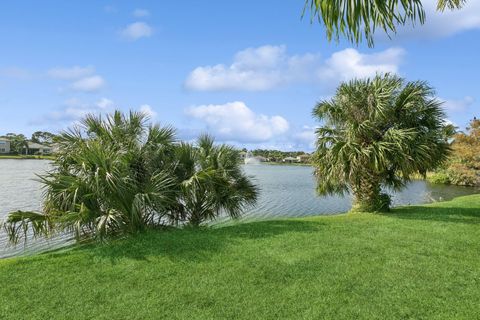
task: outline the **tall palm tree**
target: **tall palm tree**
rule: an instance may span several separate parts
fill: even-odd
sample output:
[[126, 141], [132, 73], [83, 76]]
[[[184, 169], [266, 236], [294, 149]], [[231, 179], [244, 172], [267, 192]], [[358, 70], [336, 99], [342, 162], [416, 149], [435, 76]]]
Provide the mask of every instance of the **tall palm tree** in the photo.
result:
[[15, 212], [10, 214], [5, 225], [12, 242], [18, 241], [20, 235], [26, 235], [29, 229], [36, 236], [49, 236], [58, 232], [74, 232], [77, 237], [90, 236], [102, 238], [108, 235], [120, 233], [130, 233], [161, 224], [166, 209], [175, 199], [175, 180], [168, 170], [174, 147], [174, 132], [172, 128], [146, 124], [147, 115], [131, 111], [127, 116], [118, 111], [106, 118], [90, 115], [81, 121], [80, 125], [59, 135], [57, 141], [59, 149], [51, 171], [39, 177], [45, 188], [43, 212]]
[[[425, 21], [425, 13], [422, 4], [423, 0], [385, 0], [381, 1], [375, 0], [305, 0], [304, 12], [308, 7], [311, 14], [311, 20], [316, 19], [325, 26], [328, 40], [333, 38], [338, 39], [341, 35], [345, 36], [349, 41], [358, 44], [365, 37], [369, 46], [374, 46], [374, 34], [377, 29], [381, 29], [388, 34], [391, 32], [395, 33], [398, 25], [404, 25], [411, 22], [413, 25], [418, 20], [422, 25]], [[446, 9], [460, 9], [466, 2], [466, 0], [438, 0], [437, 6], [437, 10], [442, 11]]]
[[323, 126], [317, 129], [317, 148], [314, 158], [315, 172], [318, 182], [317, 190], [321, 194], [340, 194], [351, 191], [355, 199], [354, 209], [361, 211], [375, 211], [388, 210], [390, 203], [390, 197], [382, 192], [382, 186], [397, 190], [402, 188], [412, 175], [434, 169], [446, 159], [449, 151], [449, 145], [444, 133], [444, 114], [441, 108], [441, 102], [434, 98], [434, 90], [424, 82], [408, 82], [394, 75], [387, 74], [377, 76], [370, 80], [354, 80], [340, 85], [332, 99], [319, 102], [313, 110], [314, 117], [323, 122]]
[[184, 221], [196, 227], [206, 220], [213, 220], [221, 214], [225, 214], [233, 218], [239, 217], [244, 209], [255, 204], [258, 196], [258, 189], [243, 172], [238, 150], [226, 145], [215, 145], [213, 138], [207, 135], [201, 135], [195, 144], [187, 143], [182, 143], [175, 149], [175, 173], [180, 184], [180, 190], [176, 201], [170, 209], [171, 219], [175, 221]]

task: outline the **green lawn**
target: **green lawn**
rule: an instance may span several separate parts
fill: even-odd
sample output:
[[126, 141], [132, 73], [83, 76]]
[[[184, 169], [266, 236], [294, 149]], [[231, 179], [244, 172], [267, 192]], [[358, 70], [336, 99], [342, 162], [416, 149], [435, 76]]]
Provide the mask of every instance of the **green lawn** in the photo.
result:
[[3, 159], [40, 159], [53, 160], [54, 158], [54, 156], [48, 155], [0, 155], [0, 160]]
[[248, 223], [207, 230], [183, 230], [147, 233], [125, 240], [118, 240], [109, 244], [84, 246], [42, 255], [0, 261], [0, 319], [324, 319], [480, 319], [480, 194], [438, 204], [397, 209], [387, 215], [357, 214]]

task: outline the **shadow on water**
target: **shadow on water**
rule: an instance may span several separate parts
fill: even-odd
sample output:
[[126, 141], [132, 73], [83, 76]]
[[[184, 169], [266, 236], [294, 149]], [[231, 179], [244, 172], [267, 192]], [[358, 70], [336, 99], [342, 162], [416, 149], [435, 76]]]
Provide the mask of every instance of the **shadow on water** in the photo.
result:
[[[130, 259], [148, 261], [153, 257], [165, 257], [173, 261], [201, 261], [210, 260], [216, 256], [211, 253], [221, 253], [223, 249], [236, 243], [240, 240], [261, 240], [291, 232], [300, 233], [320, 232], [324, 224], [318, 221], [280, 220], [247, 223], [241, 223], [220, 228], [183, 229], [160, 231], [150, 231], [136, 236], [132, 239], [120, 239], [104, 244], [95, 244], [73, 247], [70, 253], [81, 252], [95, 258], [108, 259], [113, 263], [125, 258]], [[61, 257], [63, 249], [58, 252], [53, 252], [52, 257]]]
[[386, 216], [402, 219], [415, 220], [432, 221], [452, 223], [477, 224], [480, 224], [480, 208], [443, 207], [411, 206], [407, 207], [403, 207], [395, 209], [391, 213], [383, 214]]

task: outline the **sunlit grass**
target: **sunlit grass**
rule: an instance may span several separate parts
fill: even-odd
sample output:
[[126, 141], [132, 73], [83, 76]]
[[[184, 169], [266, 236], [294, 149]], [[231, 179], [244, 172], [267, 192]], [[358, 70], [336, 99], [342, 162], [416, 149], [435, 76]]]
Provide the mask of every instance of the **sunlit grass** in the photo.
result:
[[442, 203], [396, 209], [390, 214], [356, 214], [247, 223], [213, 229], [151, 232], [101, 245], [90, 245], [31, 257], [0, 260], [0, 319], [322, 319], [472, 319], [477, 318], [480, 299], [480, 195], [473, 195]]

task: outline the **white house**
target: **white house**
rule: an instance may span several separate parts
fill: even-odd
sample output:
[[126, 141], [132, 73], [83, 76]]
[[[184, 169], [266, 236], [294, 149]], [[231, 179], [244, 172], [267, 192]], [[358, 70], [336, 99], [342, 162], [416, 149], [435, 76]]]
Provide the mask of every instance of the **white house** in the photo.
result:
[[287, 157], [283, 159], [283, 162], [288, 163], [293, 163], [298, 162], [297, 158], [291, 157]]
[[44, 145], [32, 142], [28, 142], [27, 145], [25, 152], [27, 154], [37, 155], [37, 154], [41, 155], [50, 154], [52, 153], [52, 148], [49, 146]]
[[10, 141], [6, 139], [2, 138], [0, 138], [0, 154], [6, 154], [10, 153]]

